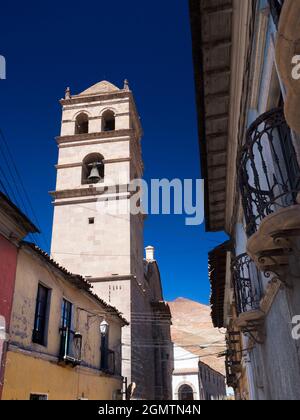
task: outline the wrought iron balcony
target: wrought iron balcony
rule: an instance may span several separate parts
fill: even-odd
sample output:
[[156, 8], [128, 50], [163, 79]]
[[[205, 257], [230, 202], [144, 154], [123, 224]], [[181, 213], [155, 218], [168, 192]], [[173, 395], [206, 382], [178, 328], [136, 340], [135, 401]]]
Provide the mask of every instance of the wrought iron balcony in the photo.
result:
[[284, 0], [268, 0], [269, 5], [272, 17], [277, 28], [278, 28], [280, 18], [281, 10], [283, 6]]
[[257, 269], [254, 263], [246, 253], [237, 257], [234, 261], [232, 265], [233, 273], [233, 279], [235, 295], [236, 306], [238, 315], [246, 312], [259, 310], [261, 297], [262, 297], [262, 287], [260, 278], [260, 274]]
[[277, 108], [262, 115], [252, 124], [247, 132], [246, 142], [241, 151], [239, 173], [239, 181], [245, 217], [247, 225], [246, 230], [249, 237], [255, 233], [263, 219], [281, 208], [285, 208], [297, 203], [297, 196], [300, 190], [300, 171], [292, 141], [291, 132], [285, 120], [283, 109]]
[[80, 333], [72, 331], [68, 328], [60, 328], [61, 339], [60, 348], [60, 353], [59, 357], [62, 362], [76, 366], [81, 364], [82, 337]]
[[228, 387], [237, 388], [238, 386], [238, 376], [237, 376], [240, 370], [241, 364], [241, 363], [242, 362], [233, 360], [232, 354], [229, 352], [227, 352], [225, 361], [226, 375], [227, 383]]

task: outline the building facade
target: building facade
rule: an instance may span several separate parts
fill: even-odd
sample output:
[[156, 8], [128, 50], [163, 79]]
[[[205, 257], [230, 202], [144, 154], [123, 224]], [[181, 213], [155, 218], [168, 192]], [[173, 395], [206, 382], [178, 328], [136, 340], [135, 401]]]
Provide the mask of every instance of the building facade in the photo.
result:
[[5, 365], [6, 359], [7, 341], [10, 331], [10, 324], [15, 286], [15, 280], [17, 265], [17, 257], [19, 244], [27, 234], [37, 232], [37, 229], [28, 219], [4, 194], [0, 193], [0, 292], [0, 380], [0, 400], [3, 387]]
[[213, 318], [216, 327], [226, 327], [228, 335], [227, 368], [229, 382], [235, 389], [237, 398], [263, 400], [300, 400], [300, 380], [299, 337], [294, 334], [295, 318], [299, 315], [300, 270], [298, 257], [300, 217], [299, 194], [300, 178], [299, 163], [299, 80], [295, 58], [299, 52], [299, 28], [300, 4], [294, 1], [216, 1], [213, 8], [210, 1], [191, 1], [191, 12], [199, 120], [199, 134], [202, 153], [202, 168], [206, 184], [206, 226], [208, 231], [225, 231], [231, 240], [211, 253], [211, 271]]
[[223, 400], [227, 398], [226, 381], [225, 376], [200, 360], [199, 363], [199, 381], [201, 385], [203, 400], [211, 401], [214, 400]]
[[111, 400], [123, 398], [123, 379], [121, 375], [121, 328], [128, 323], [116, 309], [105, 303], [93, 294], [89, 284], [80, 276], [71, 274], [52, 260], [49, 256], [34, 245], [23, 241], [18, 252], [16, 277], [9, 337], [7, 350], [2, 399], [7, 400]]
[[173, 400], [185, 401], [200, 400], [221, 400], [226, 398], [226, 390], [225, 377], [220, 373], [216, 371], [206, 364], [201, 361], [199, 356], [197, 356], [197, 351], [193, 352], [186, 348], [181, 347], [175, 343], [174, 352], [173, 389]]
[[[71, 95], [69, 88], [62, 102], [62, 120], [61, 135], [57, 139], [59, 150], [56, 191], [52, 193], [54, 206], [54, 215], [51, 253], [56, 260], [72, 272], [81, 274], [92, 284], [97, 295], [119, 309], [130, 323], [129, 327], [124, 328], [122, 341], [123, 347], [122, 371], [129, 384], [136, 384], [133, 398], [146, 399], [171, 399], [171, 391], [172, 347], [170, 337], [170, 316], [167, 306], [163, 304], [163, 297], [159, 269], [154, 257], [154, 249], [149, 247], [144, 260], [143, 238], [144, 216], [132, 211], [132, 197], [137, 190], [130, 187], [132, 181], [143, 178], [143, 165], [141, 151], [142, 129], [132, 93], [126, 80], [122, 90], [108, 82], [102, 81], [78, 95]], [[162, 325], [159, 318], [164, 318], [166, 322], [159, 333], [163, 338], [164, 346], [160, 347], [156, 337], [157, 331], [156, 325]]]
[[187, 349], [180, 347], [175, 343], [174, 350], [174, 357], [173, 386], [173, 400], [204, 400], [203, 388], [202, 390], [199, 374], [199, 358], [192, 353]]

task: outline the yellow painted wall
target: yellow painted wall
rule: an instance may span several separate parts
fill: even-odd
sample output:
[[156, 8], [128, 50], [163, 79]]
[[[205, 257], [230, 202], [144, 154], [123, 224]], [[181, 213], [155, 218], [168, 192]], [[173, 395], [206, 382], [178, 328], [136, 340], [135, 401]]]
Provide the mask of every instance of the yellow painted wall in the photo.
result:
[[[100, 351], [101, 347], [100, 324], [104, 315], [110, 326], [109, 335], [109, 348], [115, 352], [116, 356], [117, 370], [120, 371], [121, 333], [121, 321], [114, 315], [104, 308], [83, 291], [72, 285], [56, 273], [49, 270], [49, 266], [41, 259], [36, 256], [30, 251], [23, 248], [19, 251], [10, 332], [10, 342], [32, 351], [46, 353], [53, 356], [58, 356], [60, 347], [61, 308], [63, 297], [73, 304], [73, 329], [82, 334], [82, 351], [81, 358], [90, 366], [96, 367], [100, 365]], [[49, 322], [46, 347], [32, 343], [32, 333], [34, 326], [37, 293], [39, 282], [51, 290], [51, 296]], [[93, 317], [93, 313], [101, 315]]]
[[122, 388], [122, 381], [115, 378], [105, 377], [93, 370], [80, 367], [75, 368], [58, 366], [56, 363], [25, 355], [19, 352], [9, 351], [7, 355], [7, 359], [2, 400], [29, 400], [30, 393], [47, 394], [49, 400], [76, 400], [83, 397], [92, 400], [112, 400], [114, 391]]

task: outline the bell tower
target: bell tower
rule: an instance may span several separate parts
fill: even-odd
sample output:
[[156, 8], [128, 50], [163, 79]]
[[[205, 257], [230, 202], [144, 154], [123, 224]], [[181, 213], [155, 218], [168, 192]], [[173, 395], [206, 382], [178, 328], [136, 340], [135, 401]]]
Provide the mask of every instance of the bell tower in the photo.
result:
[[71, 95], [70, 88], [66, 90], [65, 99], [61, 99], [62, 111], [61, 134], [57, 141], [59, 151], [56, 191], [52, 192], [54, 208], [54, 218], [51, 251], [53, 257], [71, 272], [82, 275], [90, 279], [94, 279], [112, 276], [139, 275], [139, 269], [134, 265], [136, 260], [143, 261], [143, 222], [140, 217], [132, 217], [126, 209], [126, 201], [129, 201], [128, 185], [133, 178], [142, 178], [143, 168], [140, 143], [142, 131], [133, 96], [126, 80], [122, 90], [108, 82], [101, 81], [78, 95]]
[[[142, 179], [143, 169], [141, 150], [142, 129], [132, 93], [126, 80], [122, 90], [108, 82], [102, 81], [78, 95], [71, 95], [70, 88], [66, 90], [65, 98], [61, 100], [62, 110], [61, 134], [57, 139], [59, 152], [56, 190], [52, 193], [54, 208], [54, 215], [51, 253], [54, 259], [71, 272], [85, 277], [93, 286], [93, 290], [99, 297], [118, 309], [131, 324], [123, 329], [122, 338], [122, 375], [127, 378], [128, 384], [136, 384], [135, 398], [152, 400], [156, 398], [158, 390], [162, 390], [164, 385], [159, 383], [159, 376], [165, 367], [166, 363], [160, 365], [161, 353], [156, 347], [157, 331], [152, 324], [158, 318], [157, 309], [163, 299], [159, 271], [154, 258], [144, 260], [143, 237], [144, 219], [143, 215], [130, 213], [130, 194], [128, 186], [132, 179]], [[150, 352], [145, 343], [156, 350]]]

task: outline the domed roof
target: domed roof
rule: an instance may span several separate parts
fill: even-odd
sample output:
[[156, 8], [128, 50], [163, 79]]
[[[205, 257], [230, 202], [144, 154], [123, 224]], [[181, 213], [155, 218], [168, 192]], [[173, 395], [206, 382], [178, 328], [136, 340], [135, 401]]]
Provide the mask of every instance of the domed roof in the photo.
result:
[[101, 81], [90, 87], [81, 93], [79, 94], [82, 95], [89, 95], [105, 93], [109, 93], [121, 90], [111, 83], [107, 81]]

